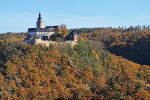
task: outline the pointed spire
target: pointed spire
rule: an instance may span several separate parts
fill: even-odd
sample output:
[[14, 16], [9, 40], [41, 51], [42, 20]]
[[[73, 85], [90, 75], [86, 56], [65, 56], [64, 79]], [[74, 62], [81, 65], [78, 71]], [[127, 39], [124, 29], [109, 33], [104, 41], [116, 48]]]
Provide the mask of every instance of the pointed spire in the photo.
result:
[[42, 20], [40, 12], [40, 9], [39, 11], [39, 15], [38, 20]]

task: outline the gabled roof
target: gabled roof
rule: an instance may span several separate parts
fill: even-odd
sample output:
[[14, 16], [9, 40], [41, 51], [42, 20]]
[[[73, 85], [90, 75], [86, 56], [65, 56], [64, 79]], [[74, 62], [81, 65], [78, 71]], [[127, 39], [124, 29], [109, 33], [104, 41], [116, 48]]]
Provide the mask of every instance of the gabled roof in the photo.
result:
[[36, 28], [28, 28], [28, 32], [36, 32]]
[[74, 36], [77, 35], [73, 30], [69, 35], [65, 37], [66, 40], [70, 40], [74, 41]]
[[25, 40], [29, 40], [33, 37], [29, 35], [28, 34], [28, 38], [27, 36]]
[[55, 28], [56, 29], [60, 27], [58, 26], [47, 26], [44, 28]]
[[51, 28], [28, 28], [28, 32], [53, 32], [55, 31]]
[[69, 35], [77, 35], [73, 30]]

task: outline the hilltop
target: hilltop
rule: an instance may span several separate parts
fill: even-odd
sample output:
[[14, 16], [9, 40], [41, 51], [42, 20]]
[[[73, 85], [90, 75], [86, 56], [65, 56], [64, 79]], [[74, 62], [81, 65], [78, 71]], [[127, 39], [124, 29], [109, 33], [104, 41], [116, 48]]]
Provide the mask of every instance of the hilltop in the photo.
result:
[[[26, 100], [31, 99], [57, 99], [55, 100], [63, 99], [61, 100], [70, 99], [75, 100], [98, 99], [96, 100], [105, 99], [149, 99], [150, 93], [148, 85], [150, 81], [150, 69], [146, 61], [148, 60], [142, 60], [143, 59], [147, 59], [146, 56], [148, 52], [143, 51], [141, 55], [137, 54], [143, 50], [150, 50], [145, 46], [149, 45], [149, 37], [150, 33], [148, 29], [142, 29], [134, 30], [124, 29], [102, 28], [100, 29], [90, 29], [89, 33], [77, 32], [80, 38], [77, 44], [73, 47], [68, 44], [63, 46], [57, 45], [51, 45], [48, 47], [41, 45], [32, 45], [28, 44], [23, 40], [28, 34], [17, 33], [19, 34], [1, 34], [0, 37], [0, 95], [0, 99], [14, 99], [12, 100], [22, 99]], [[139, 63], [138, 65], [133, 59], [137, 58], [136, 54], [137, 55], [142, 58], [142, 59], [137, 59]], [[145, 63], [140, 63], [141, 60]], [[130, 59], [127, 57], [134, 58]], [[145, 55], [143, 58], [143, 53]]]

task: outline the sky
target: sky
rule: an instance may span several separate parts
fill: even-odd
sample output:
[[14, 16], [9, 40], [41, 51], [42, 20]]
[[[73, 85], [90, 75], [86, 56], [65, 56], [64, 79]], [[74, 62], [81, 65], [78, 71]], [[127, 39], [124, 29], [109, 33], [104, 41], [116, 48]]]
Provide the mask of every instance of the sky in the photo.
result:
[[110, 27], [117, 28], [118, 26], [129, 27], [130, 25], [134, 26], [139, 25], [149, 25], [150, 23], [150, 0], [2, 0], [0, 3], [0, 33], [12, 32], [16, 33], [17, 32], [27, 32], [28, 28], [35, 28], [36, 26], [36, 22], [38, 17], [39, 11], [40, 10], [41, 15], [44, 22], [44, 26], [57, 25], [65, 24], [66, 25], [68, 29], [75, 28], [84, 28], [103, 27], [107, 27], [112, 26]]

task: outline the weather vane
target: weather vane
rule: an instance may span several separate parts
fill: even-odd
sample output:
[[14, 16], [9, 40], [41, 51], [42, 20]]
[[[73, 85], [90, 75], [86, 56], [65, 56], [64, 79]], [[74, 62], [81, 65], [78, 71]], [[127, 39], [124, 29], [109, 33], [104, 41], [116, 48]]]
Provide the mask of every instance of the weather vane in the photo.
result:
[[39, 12], [40, 14], [40, 9]]

